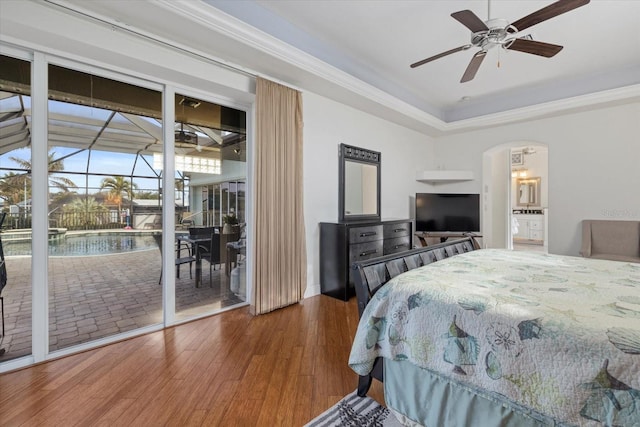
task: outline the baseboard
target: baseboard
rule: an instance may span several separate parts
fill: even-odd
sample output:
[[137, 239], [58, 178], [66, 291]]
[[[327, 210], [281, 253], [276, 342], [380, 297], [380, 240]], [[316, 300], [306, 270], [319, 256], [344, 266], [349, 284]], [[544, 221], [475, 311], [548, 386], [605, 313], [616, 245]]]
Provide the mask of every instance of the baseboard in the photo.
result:
[[304, 294], [304, 298], [309, 298], [321, 294], [321, 291], [320, 284], [312, 284], [308, 283]]

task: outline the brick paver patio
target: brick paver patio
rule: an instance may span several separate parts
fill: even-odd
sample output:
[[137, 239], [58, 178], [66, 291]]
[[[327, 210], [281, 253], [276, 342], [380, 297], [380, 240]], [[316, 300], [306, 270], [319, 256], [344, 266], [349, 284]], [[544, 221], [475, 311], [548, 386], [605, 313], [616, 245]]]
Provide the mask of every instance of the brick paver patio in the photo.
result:
[[[158, 284], [161, 266], [160, 252], [156, 249], [95, 256], [49, 257], [49, 344], [52, 351], [107, 336], [162, 322], [162, 289]], [[9, 280], [3, 292], [5, 317], [6, 336], [0, 339], [0, 348], [6, 350], [0, 362], [31, 353], [31, 257], [7, 257], [7, 272]], [[196, 313], [207, 312], [243, 302], [229, 290], [229, 282], [224, 272], [224, 265], [209, 276], [209, 265], [205, 260], [202, 264], [202, 287], [195, 288], [195, 264], [193, 268], [194, 279], [189, 278], [188, 264], [181, 267], [181, 277], [176, 279], [176, 303], [178, 316], [186, 316]]]

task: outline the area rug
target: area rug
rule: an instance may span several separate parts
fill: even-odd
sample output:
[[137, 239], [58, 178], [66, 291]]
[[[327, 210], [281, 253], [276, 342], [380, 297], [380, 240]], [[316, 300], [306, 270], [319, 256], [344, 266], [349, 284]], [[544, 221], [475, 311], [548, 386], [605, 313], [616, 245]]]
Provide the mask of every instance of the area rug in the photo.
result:
[[304, 427], [340, 427], [344, 426], [363, 427], [403, 427], [390, 411], [371, 398], [367, 397], [359, 397], [355, 391], [346, 396], [333, 406], [310, 422]]

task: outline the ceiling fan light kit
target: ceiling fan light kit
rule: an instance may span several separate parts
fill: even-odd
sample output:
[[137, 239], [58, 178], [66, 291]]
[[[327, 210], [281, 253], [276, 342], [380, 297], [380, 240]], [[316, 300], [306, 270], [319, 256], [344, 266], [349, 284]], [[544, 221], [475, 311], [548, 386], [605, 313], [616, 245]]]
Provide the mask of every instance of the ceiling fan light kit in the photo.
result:
[[[509, 33], [507, 28], [512, 28], [506, 19], [493, 19], [486, 21], [486, 29], [472, 33], [471, 40], [472, 45], [479, 47], [486, 50], [499, 45], [503, 45], [509, 40], [505, 40]], [[464, 12], [470, 12], [469, 10]]]
[[529, 35], [519, 34], [523, 30], [539, 23], [588, 4], [591, 0], [559, 0], [554, 3], [528, 15], [510, 24], [508, 20], [501, 18], [488, 19], [484, 22], [470, 10], [464, 10], [452, 13], [451, 16], [465, 26], [471, 31], [471, 43], [441, 53], [414, 63], [409, 66], [414, 68], [457, 52], [476, 47], [481, 49], [475, 53], [465, 71], [460, 82], [468, 82], [474, 78], [488, 50], [497, 46], [507, 49], [549, 58], [554, 56], [562, 50], [563, 46], [533, 40]]

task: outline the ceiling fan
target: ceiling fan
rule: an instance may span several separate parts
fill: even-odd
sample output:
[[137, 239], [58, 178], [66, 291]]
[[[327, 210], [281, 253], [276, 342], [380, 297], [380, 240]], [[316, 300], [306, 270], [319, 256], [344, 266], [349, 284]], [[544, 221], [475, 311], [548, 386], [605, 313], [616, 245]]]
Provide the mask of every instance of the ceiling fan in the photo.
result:
[[503, 48], [546, 57], [552, 57], [562, 50], [563, 46], [531, 40], [532, 39], [516, 34], [532, 26], [587, 4], [591, 0], [559, 0], [510, 24], [506, 19], [490, 19], [484, 22], [470, 10], [464, 10], [452, 13], [451, 16], [471, 30], [471, 43], [441, 53], [414, 63], [409, 66], [414, 68], [448, 55], [474, 47], [481, 48], [473, 56], [462, 77], [461, 83], [468, 82], [474, 78], [489, 49], [498, 46]]
[[198, 139], [198, 135], [194, 132], [189, 130], [184, 130], [183, 124], [181, 121], [180, 126], [180, 130], [174, 130], [175, 136], [175, 140], [176, 144], [182, 146], [195, 144], [195, 148], [198, 152], [202, 151], [202, 147], [199, 143]]

